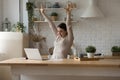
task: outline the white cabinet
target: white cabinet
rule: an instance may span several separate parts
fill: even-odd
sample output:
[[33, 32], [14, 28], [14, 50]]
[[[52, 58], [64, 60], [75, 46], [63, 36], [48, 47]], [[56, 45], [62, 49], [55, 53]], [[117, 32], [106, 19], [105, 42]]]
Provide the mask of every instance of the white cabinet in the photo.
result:
[[24, 56], [23, 55], [23, 34], [19, 32], [0, 32], [0, 54], [6, 55], [6, 57], [5, 55], [6, 59], [20, 57]]

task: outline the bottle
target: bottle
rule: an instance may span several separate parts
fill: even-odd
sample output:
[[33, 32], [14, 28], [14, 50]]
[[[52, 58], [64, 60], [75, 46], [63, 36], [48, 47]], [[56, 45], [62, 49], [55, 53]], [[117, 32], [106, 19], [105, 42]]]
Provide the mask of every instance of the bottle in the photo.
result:
[[77, 56], [77, 50], [74, 43], [73, 43], [72, 47], [71, 47], [74, 58], [75, 57]]

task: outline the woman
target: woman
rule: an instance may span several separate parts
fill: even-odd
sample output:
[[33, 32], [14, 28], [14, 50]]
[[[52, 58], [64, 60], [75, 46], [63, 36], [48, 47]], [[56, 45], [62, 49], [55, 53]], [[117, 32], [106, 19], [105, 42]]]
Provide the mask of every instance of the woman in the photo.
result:
[[52, 21], [45, 13], [45, 11], [43, 7], [42, 6], [40, 10], [41, 12], [41, 13], [43, 16], [47, 21], [50, 27], [54, 33], [56, 38], [56, 40], [54, 42], [54, 47], [53, 54], [51, 58], [52, 59], [62, 59], [67, 58], [68, 53], [70, 52], [71, 46], [73, 43], [73, 38], [74, 40], [72, 28], [71, 21], [70, 16], [71, 18], [71, 13], [72, 9], [70, 4], [69, 3], [65, 9], [67, 14], [66, 23], [67, 24], [63, 23], [60, 24], [56, 27], [55, 25]]

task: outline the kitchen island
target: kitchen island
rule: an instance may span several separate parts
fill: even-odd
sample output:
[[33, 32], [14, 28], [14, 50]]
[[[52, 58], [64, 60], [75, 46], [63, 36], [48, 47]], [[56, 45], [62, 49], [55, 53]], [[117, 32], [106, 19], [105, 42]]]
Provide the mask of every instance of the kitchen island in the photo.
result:
[[77, 61], [73, 59], [69, 59], [57, 60], [54, 61], [50, 60], [43, 60], [45, 61], [37, 60], [27, 60], [24, 58], [12, 58], [14, 59], [5, 60], [0, 62], [0, 66], [10, 66], [11, 68], [12, 80], [62, 80], [89, 80], [120, 80], [120, 59], [102, 59], [95, 61]]

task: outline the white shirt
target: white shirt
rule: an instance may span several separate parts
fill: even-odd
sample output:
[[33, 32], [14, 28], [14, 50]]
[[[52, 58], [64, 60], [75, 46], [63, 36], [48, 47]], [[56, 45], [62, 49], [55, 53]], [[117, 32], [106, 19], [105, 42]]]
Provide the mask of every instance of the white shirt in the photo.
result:
[[56, 40], [54, 42], [54, 47], [53, 54], [51, 58], [52, 59], [63, 59], [67, 57], [67, 55], [70, 51], [69, 44], [67, 40], [67, 37], [62, 38], [61, 36], [57, 36]]

